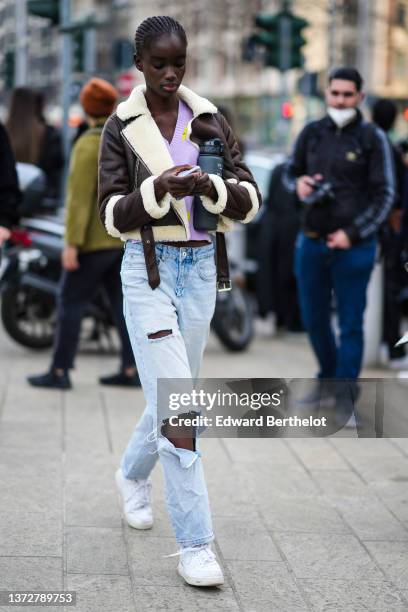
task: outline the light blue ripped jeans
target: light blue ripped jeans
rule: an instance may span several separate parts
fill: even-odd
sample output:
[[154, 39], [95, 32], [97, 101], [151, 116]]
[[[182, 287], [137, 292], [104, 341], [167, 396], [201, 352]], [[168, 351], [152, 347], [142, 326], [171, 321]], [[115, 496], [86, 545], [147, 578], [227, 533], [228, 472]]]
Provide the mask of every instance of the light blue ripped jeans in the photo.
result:
[[[207, 543], [214, 539], [208, 496], [197, 439], [194, 451], [175, 447], [157, 428], [157, 378], [194, 378], [198, 376], [204, 350], [209, 334], [209, 329], [215, 306], [216, 290], [216, 270], [213, 245], [179, 248], [157, 243], [155, 248], [161, 281], [156, 289], [152, 290], [148, 283], [142, 243], [126, 241], [121, 272], [124, 301], [124, 314], [147, 405], [133, 433], [122, 458], [121, 467], [125, 477], [131, 479], [147, 479], [159, 457], [164, 474], [166, 502], [176, 538], [181, 547], [193, 546]], [[148, 335], [162, 330], [171, 330], [171, 335], [149, 340]]]

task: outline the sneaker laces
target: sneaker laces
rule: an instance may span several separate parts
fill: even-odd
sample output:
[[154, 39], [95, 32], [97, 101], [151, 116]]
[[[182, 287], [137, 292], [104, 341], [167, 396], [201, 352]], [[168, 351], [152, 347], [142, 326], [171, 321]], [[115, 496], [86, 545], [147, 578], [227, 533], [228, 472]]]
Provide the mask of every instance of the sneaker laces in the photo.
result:
[[137, 495], [134, 500], [134, 503], [131, 503], [131, 509], [136, 510], [150, 504], [150, 493], [152, 486], [151, 482], [147, 480], [141, 481], [135, 481], [134, 486], [134, 490], [132, 494], [127, 501], [131, 502], [133, 495]]
[[199, 559], [202, 564], [207, 564], [211, 563], [216, 559], [215, 555], [211, 549], [208, 545], [205, 545], [197, 547], [186, 547], [181, 549], [177, 552], [169, 555], [164, 555], [163, 558], [175, 557], [180, 555], [185, 552], [193, 552], [198, 559]]

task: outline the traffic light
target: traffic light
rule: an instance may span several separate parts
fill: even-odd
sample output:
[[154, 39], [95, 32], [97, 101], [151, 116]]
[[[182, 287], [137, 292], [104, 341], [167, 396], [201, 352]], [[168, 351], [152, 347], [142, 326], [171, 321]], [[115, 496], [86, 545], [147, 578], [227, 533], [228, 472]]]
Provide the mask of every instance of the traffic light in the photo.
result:
[[60, 18], [59, 4], [59, 0], [28, 0], [27, 5], [27, 9], [28, 13], [34, 16], [41, 17], [51, 20], [53, 25], [58, 25]]
[[73, 72], [83, 72], [85, 67], [85, 28], [79, 27], [72, 32], [72, 68]]
[[5, 85], [5, 89], [9, 90], [13, 89], [14, 85], [15, 77], [15, 52], [11, 50], [5, 51], [4, 60], [4, 68], [3, 72]]
[[282, 103], [281, 108], [281, 115], [283, 119], [285, 119], [289, 120], [293, 118], [294, 114], [294, 109], [292, 103], [288, 101], [286, 101]]
[[303, 65], [302, 47], [307, 43], [302, 33], [303, 29], [309, 25], [307, 21], [298, 17], [292, 13], [287, 8], [274, 15], [266, 13], [258, 13], [255, 17], [255, 24], [261, 31], [254, 34], [251, 38], [254, 44], [264, 48], [264, 65], [270, 67], [274, 67], [283, 72], [293, 68], [301, 68]]

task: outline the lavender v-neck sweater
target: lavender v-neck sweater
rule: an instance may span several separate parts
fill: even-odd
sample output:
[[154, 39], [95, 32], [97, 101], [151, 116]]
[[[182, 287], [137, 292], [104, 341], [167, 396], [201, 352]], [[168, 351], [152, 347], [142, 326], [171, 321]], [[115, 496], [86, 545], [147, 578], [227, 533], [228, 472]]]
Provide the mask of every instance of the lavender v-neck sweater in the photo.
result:
[[[164, 138], [163, 139], [167, 147], [175, 165], [188, 164], [194, 166], [197, 162], [199, 152], [196, 146], [186, 139], [188, 122], [193, 118], [193, 111], [181, 100], [179, 100], [178, 117], [173, 137], [170, 143]], [[188, 196], [184, 198], [186, 203], [188, 219], [189, 219], [190, 237], [191, 240], [207, 240], [211, 242], [210, 236], [208, 232], [195, 230], [193, 224], [193, 196]]]

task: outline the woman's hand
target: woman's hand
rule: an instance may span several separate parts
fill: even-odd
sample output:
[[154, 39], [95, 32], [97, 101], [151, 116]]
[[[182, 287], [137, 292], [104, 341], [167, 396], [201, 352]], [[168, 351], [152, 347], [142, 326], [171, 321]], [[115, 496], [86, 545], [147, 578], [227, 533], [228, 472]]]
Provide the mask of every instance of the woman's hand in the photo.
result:
[[68, 245], [64, 247], [61, 258], [62, 262], [62, 265], [65, 270], [72, 271], [77, 270], [80, 266], [78, 260], [78, 251], [77, 247]]
[[8, 228], [1, 226], [0, 227], [0, 246], [2, 246], [2, 244], [10, 238], [11, 234], [10, 230]]
[[183, 177], [179, 177], [178, 174], [183, 171], [189, 169], [193, 166], [187, 164], [187, 165], [176, 166], [165, 171], [154, 181], [156, 199], [161, 200], [167, 192], [177, 199], [180, 199], [186, 196], [191, 195], [198, 179], [201, 175], [201, 173], [196, 173]]
[[194, 195], [203, 195], [208, 197], [215, 201], [217, 200], [218, 196], [217, 192], [208, 174], [204, 172], [197, 180], [193, 192]]

